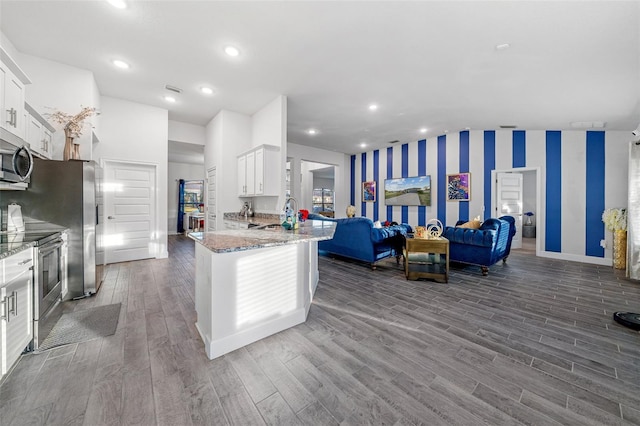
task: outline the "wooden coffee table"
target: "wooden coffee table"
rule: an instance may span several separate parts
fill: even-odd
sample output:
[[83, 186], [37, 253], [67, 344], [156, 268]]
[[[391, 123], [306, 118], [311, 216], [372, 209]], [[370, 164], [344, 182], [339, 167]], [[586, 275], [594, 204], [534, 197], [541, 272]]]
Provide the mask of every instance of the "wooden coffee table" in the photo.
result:
[[404, 262], [406, 279], [430, 278], [448, 283], [449, 265], [449, 241], [445, 238], [441, 237], [437, 239], [413, 238], [406, 238], [404, 250]]

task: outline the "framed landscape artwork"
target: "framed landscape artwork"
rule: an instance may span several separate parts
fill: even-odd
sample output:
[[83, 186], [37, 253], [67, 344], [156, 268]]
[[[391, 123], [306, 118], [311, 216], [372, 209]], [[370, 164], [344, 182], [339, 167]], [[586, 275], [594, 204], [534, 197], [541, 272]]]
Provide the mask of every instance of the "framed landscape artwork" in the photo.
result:
[[376, 200], [376, 181], [366, 181], [362, 183], [362, 201], [365, 202], [375, 202]]
[[469, 201], [471, 196], [470, 187], [470, 173], [460, 173], [456, 174], [447, 174], [447, 201]]
[[429, 175], [423, 176], [404, 178], [386, 179], [384, 191], [385, 195], [385, 205], [412, 206], [431, 206], [431, 179]]

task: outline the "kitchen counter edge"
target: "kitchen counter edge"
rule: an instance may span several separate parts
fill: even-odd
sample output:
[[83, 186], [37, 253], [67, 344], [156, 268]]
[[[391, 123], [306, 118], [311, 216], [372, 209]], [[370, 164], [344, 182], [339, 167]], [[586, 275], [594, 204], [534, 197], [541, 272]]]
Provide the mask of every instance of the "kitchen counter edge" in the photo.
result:
[[299, 228], [293, 231], [282, 228], [271, 230], [262, 230], [248, 229], [207, 232], [189, 232], [188, 237], [215, 253], [228, 253], [307, 242], [325, 240], [333, 238], [337, 223], [328, 221], [308, 221], [299, 223]]

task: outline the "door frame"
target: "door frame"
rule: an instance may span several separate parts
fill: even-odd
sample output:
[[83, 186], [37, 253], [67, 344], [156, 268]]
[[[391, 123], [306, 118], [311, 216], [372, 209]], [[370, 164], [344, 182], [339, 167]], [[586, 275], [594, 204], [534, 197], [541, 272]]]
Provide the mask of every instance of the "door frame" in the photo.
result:
[[518, 167], [520, 168], [500, 169], [495, 169], [491, 171], [491, 180], [492, 184], [491, 199], [491, 217], [495, 217], [497, 210], [497, 173], [514, 173], [535, 172], [536, 192], [536, 239], [536, 256], [540, 256], [542, 252], [542, 247], [544, 247], [545, 223], [545, 215], [542, 203], [542, 184], [541, 167]]
[[[104, 184], [108, 168], [118, 164], [122, 164], [138, 166], [149, 167], [153, 169], [155, 188], [153, 192], [153, 204], [151, 211], [153, 216], [151, 220], [152, 226], [152, 232], [150, 240], [151, 244], [155, 248], [153, 253], [149, 253], [156, 259], [168, 257], [166, 253], [159, 252], [161, 245], [159, 238], [161, 233], [158, 227], [159, 208], [158, 203], [159, 197], [158, 164], [156, 163], [135, 161], [114, 159], [101, 159], [100, 164], [103, 170], [103, 184]], [[106, 191], [103, 188], [104, 212], [108, 211]], [[109, 264], [109, 252], [106, 246], [104, 247], [105, 264]], [[105, 220], [105, 231], [104, 235], [106, 235], [108, 221]]]

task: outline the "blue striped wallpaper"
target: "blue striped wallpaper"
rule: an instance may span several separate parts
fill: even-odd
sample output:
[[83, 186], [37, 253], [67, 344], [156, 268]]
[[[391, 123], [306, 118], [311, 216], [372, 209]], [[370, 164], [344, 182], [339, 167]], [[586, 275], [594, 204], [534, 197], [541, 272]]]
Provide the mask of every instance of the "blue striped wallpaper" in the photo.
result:
[[[435, 185], [437, 185], [437, 218], [442, 224], [446, 224], [446, 176], [447, 172], [446, 167], [446, 135], [442, 135], [437, 138], [437, 176], [435, 180]], [[432, 179], [432, 189], [434, 186], [434, 182]], [[433, 197], [432, 199], [432, 205], [433, 203]]]
[[547, 175], [546, 184], [546, 210], [545, 239], [546, 245], [545, 250], [553, 252], [561, 252], [562, 242], [562, 234], [561, 230], [562, 216], [562, 140], [560, 131], [546, 131], [546, 171]]
[[586, 135], [586, 175], [585, 180], [586, 186], [589, 190], [586, 193], [586, 237], [585, 246], [587, 255], [600, 257], [604, 257], [604, 249], [598, 245], [604, 234], [604, 224], [602, 221], [602, 213], [605, 208], [605, 186], [604, 188], [605, 177], [605, 135], [603, 131], [588, 131]]
[[484, 166], [483, 171], [484, 173], [483, 177], [484, 181], [484, 197], [483, 201], [484, 211], [484, 215], [483, 219], [486, 219], [492, 216], [491, 207], [492, 200], [491, 195], [492, 182], [491, 181], [491, 171], [495, 169], [495, 151], [495, 131], [485, 131], [483, 135], [484, 137]]
[[[470, 172], [469, 167], [470, 156], [469, 151], [469, 131], [460, 131], [459, 152], [459, 173], [465, 173]], [[459, 202], [459, 214], [458, 219], [460, 220], [469, 221], [469, 202]]]
[[[607, 172], [605, 157], [613, 149], [617, 158], [623, 157], [620, 137], [616, 135], [616, 146], [608, 145], [607, 131], [569, 131], [570, 137], [564, 137], [564, 131], [502, 131], [487, 130], [483, 131], [464, 131], [387, 148], [386, 151], [374, 151], [351, 156], [351, 204], [361, 192], [361, 182], [372, 176], [377, 183], [378, 196], [375, 203], [361, 203], [361, 214], [375, 220], [405, 222], [424, 226], [429, 218], [435, 217], [447, 226], [456, 220], [467, 220], [480, 214], [485, 219], [494, 215], [491, 210], [493, 186], [491, 180], [491, 171], [524, 167], [528, 170], [539, 168], [541, 205], [545, 214], [534, 217], [539, 221], [544, 221], [541, 250], [551, 253], [562, 253], [563, 247], [578, 252], [571, 255], [603, 258], [606, 252], [599, 243], [607, 236], [600, 216], [606, 207], [611, 198], [610, 193], [615, 184], [607, 183], [607, 176], [617, 171]], [[431, 206], [405, 206], [393, 208], [384, 204], [384, 179], [430, 175], [433, 193]], [[446, 175], [459, 172], [471, 172], [472, 197], [470, 202], [446, 202]], [[576, 181], [583, 192], [570, 199], [562, 191], [575, 191]], [[583, 243], [574, 239], [575, 230], [584, 230]], [[563, 244], [563, 220], [567, 222]], [[585, 175], [573, 175], [572, 170], [577, 170]], [[622, 199], [622, 195], [616, 193], [615, 200]], [[359, 164], [359, 181], [355, 174]], [[576, 203], [585, 205], [576, 207]]]
[[[419, 140], [418, 143], [418, 176], [423, 176], [427, 175], [426, 158], [427, 153], [426, 148], [426, 140]], [[426, 206], [418, 206], [418, 223], [426, 223], [427, 220], [426, 215]]]

